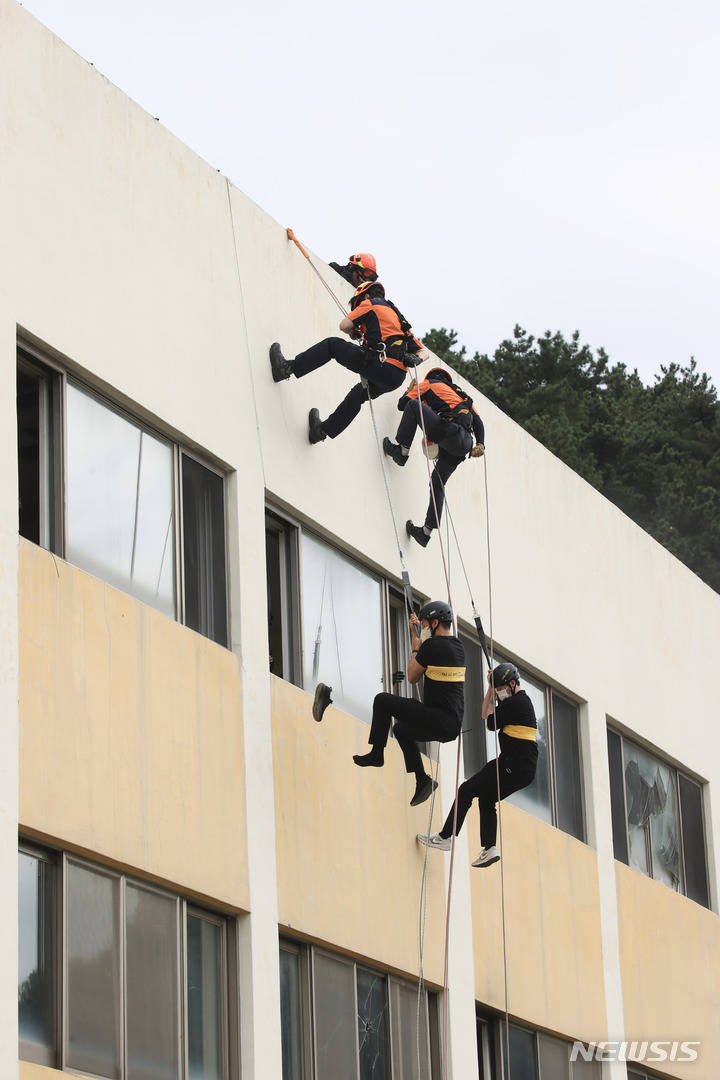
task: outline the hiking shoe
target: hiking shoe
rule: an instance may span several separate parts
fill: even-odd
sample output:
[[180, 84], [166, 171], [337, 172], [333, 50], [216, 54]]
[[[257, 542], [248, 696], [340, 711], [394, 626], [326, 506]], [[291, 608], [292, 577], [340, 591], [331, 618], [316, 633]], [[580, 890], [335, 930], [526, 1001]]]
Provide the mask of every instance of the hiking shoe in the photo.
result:
[[309, 440], [311, 444], [315, 444], [325, 440], [326, 434], [322, 427], [318, 408], [312, 408], [309, 413]]
[[429, 776], [425, 775], [424, 779], [419, 781], [414, 795], [410, 803], [412, 807], [417, 806], [425, 802], [432, 794], [438, 785], [436, 781]]
[[444, 851], [450, 851], [451, 847], [451, 838], [442, 838], [439, 833], [433, 833], [428, 836], [424, 834], [417, 834], [417, 841], [428, 847]]
[[273, 378], [276, 383], [290, 378], [292, 371], [292, 361], [286, 359], [283, 355], [281, 349], [280, 344], [276, 342], [271, 345], [269, 352], [270, 359]]
[[383, 450], [386, 455], [392, 458], [397, 465], [402, 467], [407, 463], [409, 455], [403, 454], [400, 445], [392, 442], [388, 436], [383, 439]]
[[411, 520], [406, 521], [406, 530], [408, 537], [412, 538], [423, 547], [427, 546], [431, 536], [425, 532], [421, 526], [415, 526]]
[[316, 688], [312, 709], [313, 717], [317, 723], [322, 720], [325, 709], [332, 703], [331, 693], [332, 688], [320, 682]]
[[500, 854], [496, 846], [489, 846], [491, 847], [481, 849], [477, 857], [471, 864], [474, 867], [483, 867], [491, 865], [500, 860]]

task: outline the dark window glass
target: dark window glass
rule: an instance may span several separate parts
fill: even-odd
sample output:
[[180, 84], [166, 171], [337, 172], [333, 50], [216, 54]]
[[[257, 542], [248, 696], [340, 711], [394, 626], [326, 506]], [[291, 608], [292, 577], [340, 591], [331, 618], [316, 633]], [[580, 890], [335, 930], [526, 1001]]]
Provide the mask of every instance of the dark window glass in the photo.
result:
[[388, 996], [386, 978], [361, 969], [357, 969], [357, 1013], [360, 1080], [390, 1080], [391, 1072], [389, 1049]]
[[461, 632], [460, 637], [465, 650], [466, 662], [465, 685], [465, 708], [463, 722], [463, 741], [464, 775], [467, 780], [483, 767], [487, 760], [485, 726], [481, 713], [481, 708], [485, 693], [483, 656], [479, 643]]
[[57, 393], [60, 381], [59, 376], [42, 370], [31, 362], [23, 360], [18, 364], [17, 379], [18, 504], [20, 535], [33, 542], [55, 552], [59, 551], [57, 501], [59, 496], [58, 483], [61, 471], [58, 467], [57, 441], [59, 434], [59, 424], [56, 419], [57, 411]]
[[296, 529], [286, 525], [268, 511], [266, 515], [266, 563], [267, 585], [267, 610], [270, 671], [282, 678], [296, 684], [300, 682], [299, 644], [299, 615]]
[[47, 1065], [55, 1064], [56, 958], [56, 868], [54, 864], [31, 854], [20, 852], [18, 865], [19, 879], [18, 906], [19, 911], [18, 984], [19, 1034], [24, 1059]]
[[[517, 1027], [511, 1024], [509, 1028], [509, 1040], [510, 1074], [513, 1080], [539, 1080], [538, 1076], [536, 1056], [535, 1037], [533, 1033]], [[506, 1049], [505, 1036], [503, 1032], [502, 1046], [503, 1060], [505, 1060]]]
[[191, 458], [182, 454], [183, 540], [185, 604], [185, 624], [222, 645], [227, 646], [226, 574], [225, 553], [224, 485], [222, 477]]
[[706, 907], [709, 907], [709, 899], [705, 851], [701, 787], [680, 773], [679, 780], [679, 788], [686, 895]]
[[302, 1031], [300, 985], [300, 955], [280, 947], [280, 992], [281, 1014], [282, 1078], [286, 1080], [302, 1080]]
[[616, 859], [628, 864], [629, 858], [627, 832], [627, 822], [625, 806], [623, 754], [621, 737], [615, 732], [608, 729], [607, 735], [612, 822], [614, 855]]
[[556, 786], [557, 824], [559, 828], [581, 840], [585, 839], [582, 806], [582, 794], [577, 708], [552, 692], [552, 720]]

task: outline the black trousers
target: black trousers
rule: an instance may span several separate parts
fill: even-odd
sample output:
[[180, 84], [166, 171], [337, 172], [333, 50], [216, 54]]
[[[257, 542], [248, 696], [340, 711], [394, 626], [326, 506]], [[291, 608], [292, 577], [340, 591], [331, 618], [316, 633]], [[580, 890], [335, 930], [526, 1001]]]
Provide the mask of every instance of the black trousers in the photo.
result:
[[374, 746], [385, 747], [389, 736], [392, 718], [397, 719], [392, 731], [402, 750], [407, 772], [419, 775], [425, 772], [417, 741], [451, 742], [459, 736], [461, 725], [461, 719], [434, 707], [426, 705], [414, 699], [406, 698], [387, 693], [380, 693], [374, 698], [372, 721], [368, 742]]
[[460, 424], [442, 419], [429, 406], [414, 399], [406, 404], [396, 435], [396, 440], [401, 446], [410, 447], [416, 431], [421, 425], [420, 413], [422, 408], [422, 416], [427, 437], [438, 444], [438, 453], [431, 479], [432, 490], [424, 524], [427, 529], [439, 528], [444, 502], [445, 484], [472, 448], [472, 436]]
[[[497, 802], [532, 783], [536, 773], [537, 759], [529, 756], [518, 757], [501, 753], [497, 767], [495, 759], [491, 760], [477, 773], [458, 788], [456, 836], [460, 831], [473, 800], [477, 797], [480, 815], [480, 834], [482, 847], [487, 848], [495, 845], [497, 836]], [[454, 805], [443, 826], [440, 835], [447, 839], [453, 834]], [[500, 784], [498, 793], [497, 768], [499, 773]]]
[[298, 379], [334, 360], [349, 370], [361, 375], [368, 383], [367, 389], [360, 383], [356, 384], [330, 416], [322, 422], [322, 428], [330, 438], [334, 438], [347, 428], [358, 414], [364, 402], [370, 397], [374, 399], [401, 386], [405, 378], [406, 370], [380, 358], [378, 354], [359, 346], [348, 340], [332, 337], [323, 340], [304, 352], [297, 355], [293, 362], [293, 373]]

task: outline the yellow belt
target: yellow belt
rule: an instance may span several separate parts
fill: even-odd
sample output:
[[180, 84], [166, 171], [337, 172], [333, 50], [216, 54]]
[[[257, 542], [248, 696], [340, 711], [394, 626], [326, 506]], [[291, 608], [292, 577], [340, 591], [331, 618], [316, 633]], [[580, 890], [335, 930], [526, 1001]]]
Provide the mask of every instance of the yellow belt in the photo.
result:
[[425, 670], [426, 676], [434, 681], [449, 682], [465, 682], [465, 667], [442, 667], [430, 665]]
[[537, 730], [524, 725], [507, 725], [502, 729], [503, 733], [512, 737], [525, 740], [536, 741], [537, 737]]

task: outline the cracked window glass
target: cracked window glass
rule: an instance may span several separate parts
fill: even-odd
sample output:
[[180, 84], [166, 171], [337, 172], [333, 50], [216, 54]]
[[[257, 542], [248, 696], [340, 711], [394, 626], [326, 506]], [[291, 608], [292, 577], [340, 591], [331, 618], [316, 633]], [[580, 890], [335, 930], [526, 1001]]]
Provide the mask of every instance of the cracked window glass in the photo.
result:
[[357, 973], [357, 1011], [360, 1076], [361, 1080], [390, 1080], [388, 999], [386, 978], [358, 968]]
[[676, 779], [675, 771], [644, 750], [625, 741], [623, 743], [630, 864], [677, 891], [681, 889], [680, 864], [678, 842], [678, 825]]

